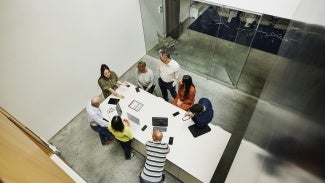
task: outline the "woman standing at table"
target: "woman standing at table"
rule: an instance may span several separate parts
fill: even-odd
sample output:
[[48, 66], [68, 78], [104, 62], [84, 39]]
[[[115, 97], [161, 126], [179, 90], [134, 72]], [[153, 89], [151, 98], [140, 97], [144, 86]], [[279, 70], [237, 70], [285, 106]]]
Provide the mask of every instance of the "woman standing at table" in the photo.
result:
[[194, 103], [196, 91], [195, 86], [193, 85], [191, 76], [187, 75], [184, 75], [182, 79], [179, 83], [178, 88], [178, 92], [172, 104], [181, 108], [182, 109], [187, 111]]
[[127, 82], [123, 82], [119, 81], [117, 76], [115, 72], [114, 71], [110, 71], [109, 67], [105, 64], [102, 64], [100, 70], [101, 75], [99, 79], [98, 78], [98, 83], [103, 92], [104, 98], [106, 98], [110, 95], [112, 94], [120, 98], [124, 98], [124, 96], [120, 94], [119, 94], [115, 91], [118, 87], [118, 85], [122, 85], [127, 86], [128, 84]]
[[120, 144], [123, 150], [124, 150], [125, 158], [127, 159], [131, 159], [134, 155], [133, 151], [132, 153], [131, 150], [131, 142], [133, 138], [133, 134], [131, 130], [129, 122], [127, 119], [123, 119], [123, 122], [120, 116], [114, 116], [108, 128], [109, 130], [115, 137]]

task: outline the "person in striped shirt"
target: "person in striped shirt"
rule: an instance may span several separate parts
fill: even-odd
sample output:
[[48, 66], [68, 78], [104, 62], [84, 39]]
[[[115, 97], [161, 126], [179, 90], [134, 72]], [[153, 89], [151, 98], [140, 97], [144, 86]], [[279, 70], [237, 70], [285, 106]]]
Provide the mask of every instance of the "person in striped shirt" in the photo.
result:
[[152, 141], [147, 141], [146, 144], [146, 150], [147, 156], [144, 168], [140, 175], [140, 182], [143, 183], [160, 183], [164, 181], [164, 174], [163, 174], [166, 157], [169, 152], [169, 147], [167, 143], [162, 143], [161, 141], [163, 137], [163, 133], [158, 130], [154, 130], [152, 136]]

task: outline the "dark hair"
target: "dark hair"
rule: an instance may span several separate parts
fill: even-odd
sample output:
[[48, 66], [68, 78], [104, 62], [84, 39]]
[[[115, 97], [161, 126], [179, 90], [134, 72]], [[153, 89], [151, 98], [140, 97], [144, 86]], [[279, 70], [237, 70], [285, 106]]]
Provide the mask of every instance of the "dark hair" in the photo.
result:
[[185, 86], [185, 90], [184, 97], [187, 98], [188, 96], [189, 91], [191, 86], [195, 87], [192, 82], [192, 80], [191, 76], [188, 75], [184, 75], [182, 81], [182, 85], [181, 87], [183, 90]]
[[199, 113], [203, 112], [204, 108], [204, 106], [200, 104], [194, 104], [189, 110], [193, 113]]
[[111, 127], [116, 131], [123, 132], [124, 128], [124, 124], [120, 116], [114, 116], [112, 119], [111, 123]]
[[170, 58], [170, 54], [167, 50], [161, 49], [160, 48], [159, 53], [163, 55], [162, 56], [169, 58]]
[[137, 65], [140, 66], [146, 67], [146, 62], [142, 61], [140, 61], [140, 63], [139, 61]]
[[104, 77], [104, 71], [106, 70], [110, 71], [109, 67], [105, 64], [102, 64], [100, 69], [101, 77]]

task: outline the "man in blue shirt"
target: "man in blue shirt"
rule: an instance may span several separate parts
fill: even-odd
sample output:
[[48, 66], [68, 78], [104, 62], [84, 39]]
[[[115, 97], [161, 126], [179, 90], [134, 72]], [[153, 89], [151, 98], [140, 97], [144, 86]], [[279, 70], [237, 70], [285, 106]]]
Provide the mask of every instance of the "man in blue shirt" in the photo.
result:
[[186, 116], [190, 116], [198, 128], [203, 128], [207, 126], [209, 122], [211, 122], [213, 118], [213, 113], [214, 113], [211, 102], [209, 99], [205, 98], [201, 98], [198, 103], [194, 104], [189, 110], [191, 112], [188, 112], [184, 115]]

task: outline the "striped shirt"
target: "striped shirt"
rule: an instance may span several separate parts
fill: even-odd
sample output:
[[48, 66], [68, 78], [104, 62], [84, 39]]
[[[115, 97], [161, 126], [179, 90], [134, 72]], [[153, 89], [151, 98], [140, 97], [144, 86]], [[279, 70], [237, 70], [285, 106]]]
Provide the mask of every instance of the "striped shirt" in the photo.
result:
[[141, 173], [141, 177], [146, 180], [152, 182], [159, 182], [161, 181], [165, 163], [166, 158], [168, 151], [169, 153], [169, 148], [168, 144], [159, 142], [149, 141], [146, 144], [146, 149], [147, 155], [145, 165], [143, 170]]

